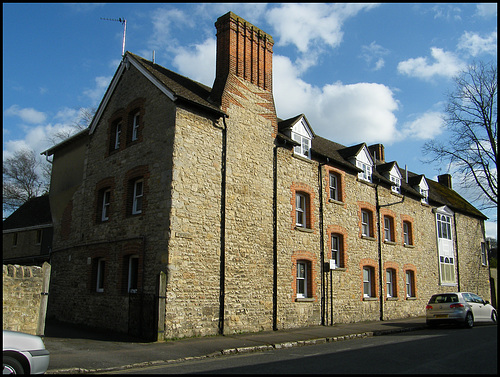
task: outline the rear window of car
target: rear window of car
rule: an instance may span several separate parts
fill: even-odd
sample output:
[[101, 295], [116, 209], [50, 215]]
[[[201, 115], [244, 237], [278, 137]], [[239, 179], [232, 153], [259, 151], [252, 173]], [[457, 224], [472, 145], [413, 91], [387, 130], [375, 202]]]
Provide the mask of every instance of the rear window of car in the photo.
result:
[[448, 303], [459, 302], [459, 299], [457, 295], [455, 294], [438, 294], [440, 295], [436, 295], [432, 296], [429, 302], [430, 304], [433, 303]]

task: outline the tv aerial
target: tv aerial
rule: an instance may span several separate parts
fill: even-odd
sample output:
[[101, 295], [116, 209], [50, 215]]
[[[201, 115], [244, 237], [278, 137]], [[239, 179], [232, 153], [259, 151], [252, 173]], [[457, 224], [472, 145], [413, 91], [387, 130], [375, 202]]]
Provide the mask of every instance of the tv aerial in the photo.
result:
[[124, 55], [125, 51], [126, 30], [126, 26], [127, 20], [123, 18], [114, 19], [106, 18], [102, 18], [102, 17], [99, 19], [103, 20], [119, 22], [123, 25], [123, 32], [122, 51], [122, 56]]

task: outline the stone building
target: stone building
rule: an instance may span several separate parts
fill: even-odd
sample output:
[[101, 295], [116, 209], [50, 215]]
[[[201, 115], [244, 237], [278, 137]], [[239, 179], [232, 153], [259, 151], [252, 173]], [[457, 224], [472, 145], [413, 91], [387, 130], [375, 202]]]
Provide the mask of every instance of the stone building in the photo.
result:
[[49, 261], [52, 242], [53, 231], [49, 198], [48, 194], [43, 196], [32, 198], [22, 205], [3, 221], [3, 264], [33, 265], [40, 266], [45, 262]]
[[396, 162], [385, 162], [384, 146], [363, 144], [347, 147], [318, 136], [303, 114], [283, 121], [277, 117], [272, 92], [272, 37], [230, 12], [217, 20], [217, 50], [216, 77], [212, 89], [126, 51], [88, 130], [44, 152], [54, 162], [50, 196], [54, 228], [54, 243], [49, 314], [61, 320], [107, 328], [155, 339], [245, 332], [423, 315], [429, 295], [440, 291], [471, 290], [490, 299], [487, 261], [482, 259], [485, 216], [451, 189], [451, 176], [440, 176], [440, 183], [400, 168]]

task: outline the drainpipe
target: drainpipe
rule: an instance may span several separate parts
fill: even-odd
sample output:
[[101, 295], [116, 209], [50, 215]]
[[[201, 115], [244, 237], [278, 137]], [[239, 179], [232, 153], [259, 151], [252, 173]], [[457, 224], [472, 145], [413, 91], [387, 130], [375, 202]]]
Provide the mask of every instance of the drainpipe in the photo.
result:
[[320, 239], [320, 249], [321, 271], [321, 325], [324, 326], [325, 324], [325, 278], [324, 273], [325, 273], [324, 250], [324, 240], [323, 217], [323, 200], [322, 177], [322, 167], [326, 164], [321, 162], [318, 166], [319, 194], [320, 207], [319, 208], [319, 217]]
[[273, 148], [273, 214], [273, 314], [272, 316], [273, 330], [278, 330], [277, 325], [277, 275], [278, 271], [277, 250], [277, 148], [276, 143]]
[[453, 213], [454, 227], [455, 247], [456, 252], [455, 255], [457, 271], [457, 287], [459, 293], [460, 291], [460, 278], [459, 259], [458, 240], [457, 225], [457, 221], [455, 211]]
[[380, 219], [380, 210], [381, 206], [379, 202], [379, 195], [378, 191], [379, 183], [377, 183], [375, 187], [376, 197], [376, 209], [377, 223], [378, 245], [378, 253], [379, 275], [379, 290], [380, 312], [380, 320], [383, 321], [384, 319], [384, 305], [383, 284], [383, 271], [382, 254], [381, 231], [380, 226], [381, 228]]
[[221, 217], [220, 230], [220, 283], [219, 306], [219, 317], [218, 330], [220, 335], [224, 335], [224, 323], [225, 301], [225, 227], [226, 223], [225, 218], [226, 194], [226, 175], [227, 153], [227, 132], [226, 117], [224, 114], [222, 117], [224, 125], [222, 129], [222, 144], [221, 167], [221, 202], [220, 213]]

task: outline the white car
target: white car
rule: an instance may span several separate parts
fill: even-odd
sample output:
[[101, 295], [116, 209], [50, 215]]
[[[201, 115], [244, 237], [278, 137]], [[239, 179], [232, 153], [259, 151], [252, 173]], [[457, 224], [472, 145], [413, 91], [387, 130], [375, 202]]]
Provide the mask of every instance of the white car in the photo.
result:
[[41, 374], [45, 373], [49, 365], [49, 352], [45, 347], [43, 342], [40, 337], [19, 332], [3, 330], [3, 374]]
[[456, 322], [472, 329], [475, 322], [497, 322], [497, 313], [494, 307], [491, 306], [489, 302], [484, 300], [479, 296], [473, 293], [467, 292], [457, 292], [453, 293], [445, 293], [433, 295], [426, 306], [426, 323], [431, 326], [442, 323]]

